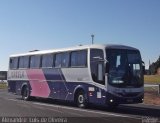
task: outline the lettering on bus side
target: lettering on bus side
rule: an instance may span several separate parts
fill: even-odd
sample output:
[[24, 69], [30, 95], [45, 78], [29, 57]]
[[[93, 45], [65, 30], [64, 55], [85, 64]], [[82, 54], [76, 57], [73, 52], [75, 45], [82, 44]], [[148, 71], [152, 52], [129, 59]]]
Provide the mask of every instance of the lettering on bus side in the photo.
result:
[[25, 78], [25, 71], [11, 71], [9, 75], [9, 79], [21, 79]]

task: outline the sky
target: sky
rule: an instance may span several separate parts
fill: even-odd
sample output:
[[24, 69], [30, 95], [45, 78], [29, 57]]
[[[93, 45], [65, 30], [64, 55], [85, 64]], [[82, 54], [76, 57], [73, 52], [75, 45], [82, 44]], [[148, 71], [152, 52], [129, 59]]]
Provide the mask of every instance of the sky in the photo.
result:
[[91, 34], [95, 34], [94, 43], [97, 44], [121, 44], [131, 46], [139, 49], [141, 53], [143, 61], [144, 61], [148, 69], [149, 59], [151, 63], [156, 61], [160, 55], [160, 0], [0, 0], [0, 70], [8, 70], [9, 55], [13, 54], [22, 53], [38, 49], [38, 50], [43, 50], [70, 47], [75, 46], [82, 44], [82, 45], [91, 44]]

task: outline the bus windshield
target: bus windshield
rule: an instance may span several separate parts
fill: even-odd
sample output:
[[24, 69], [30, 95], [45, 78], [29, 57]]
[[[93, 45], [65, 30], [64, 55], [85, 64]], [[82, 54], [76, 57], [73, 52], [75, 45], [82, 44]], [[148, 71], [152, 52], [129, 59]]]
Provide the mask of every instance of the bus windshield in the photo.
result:
[[134, 50], [118, 49], [107, 49], [106, 52], [107, 57], [106, 55], [107, 60], [109, 63], [109, 68], [108, 81], [110, 85], [118, 87], [139, 87], [143, 85], [142, 66], [142, 62], [140, 54], [138, 50]]

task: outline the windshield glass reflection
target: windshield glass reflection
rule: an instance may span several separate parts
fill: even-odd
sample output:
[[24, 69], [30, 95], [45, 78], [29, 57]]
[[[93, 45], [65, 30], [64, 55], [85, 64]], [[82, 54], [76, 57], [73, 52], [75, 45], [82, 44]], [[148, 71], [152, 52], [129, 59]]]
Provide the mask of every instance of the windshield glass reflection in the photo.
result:
[[120, 86], [124, 87], [125, 86], [141, 86], [143, 81], [142, 81], [141, 58], [139, 51], [125, 50], [119, 50], [115, 49], [117, 50], [106, 50], [107, 58], [107, 59], [109, 63], [109, 77], [108, 75], [109, 83], [112, 85], [120, 87]]

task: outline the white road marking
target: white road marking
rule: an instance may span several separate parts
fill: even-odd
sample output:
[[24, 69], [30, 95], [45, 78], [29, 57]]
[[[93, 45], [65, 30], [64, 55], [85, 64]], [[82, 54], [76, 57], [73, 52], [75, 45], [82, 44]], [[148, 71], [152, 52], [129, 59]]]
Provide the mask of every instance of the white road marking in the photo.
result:
[[147, 106], [156, 107], [154, 108], [159, 108], [159, 105], [154, 104], [156, 105], [148, 104], [143, 103], [143, 105]]
[[[58, 108], [71, 110], [84, 112], [97, 114], [111, 116], [119, 117], [130, 118], [139, 120], [143, 119], [141, 117], [137, 117], [124, 115], [111, 113], [105, 112], [95, 111], [84, 109], [82, 109], [74, 107], [72, 108], [73, 107], [62, 106], [56, 105], [52, 104], [54, 105], [50, 104], [46, 104], [37, 102], [32, 102], [32, 104], [39, 105], [43, 106], [52, 107]], [[85, 115], [82, 115], [77, 113], [69, 112], [69, 113], [74, 115], [83, 117]], [[13, 99], [6, 99], [8, 100], [18, 102], [20, 102], [19, 100]], [[63, 112], [55, 109], [50, 109], [48, 110], [53, 110], [58, 112], [62, 112], [61, 113]], [[23, 103], [27, 101], [23, 101], [22, 99], [21, 103], [22, 101]], [[91, 117], [90, 115], [89, 117]]]
[[[78, 111], [80, 111], [84, 112], [97, 114], [106, 115], [118, 117], [130, 118], [135, 119], [140, 119], [141, 121], [141, 118], [135, 117], [124, 115], [117, 114], [104, 112], [95, 111], [84, 109], [73, 108], [71, 107], [61, 106], [61, 107], [61, 108], [66, 109]], [[54, 105], [39, 103], [34, 103], [34, 104], [46, 106], [54, 107], [59, 108], [60, 106]]]
[[[85, 115], [83, 115], [76, 113], [69, 112], [69, 114], [76, 115], [74, 116], [79, 116], [83, 117]], [[39, 104], [37, 105], [49, 106], [49, 105], [40, 103], [36, 103], [32, 102], [33, 103], [28, 103], [29, 104], [37, 104], [35, 105]], [[49, 110], [55, 111], [61, 113], [62, 113], [64, 112], [59, 110], [48, 108], [46, 109]], [[13, 99], [5, 99], [7, 100], [16, 102], [20, 102], [21, 101], [19, 100]], [[47, 108], [37, 107], [36, 105], [36, 108], [45, 109]], [[25, 103], [24, 102], [26, 103], [28, 102], [26, 101], [21, 100], [22, 101], [21, 102]], [[54, 107], [59, 108], [60, 106], [55, 107], [57, 106]], [[50, 105], [50, 106], [51, 106], [52, 105]], [[27, 106], [26, 105], [26, 107], [27, 107]]]
[[[64, 106], [59, 106], [57, 105], [56, 107], [55, 105], [50, 105], [50, 104], [43, 104], [43, 103], [32, 103], [37, 105], [42, 105], [42, 106], [49, 106], [49, 107], [54, 107], [58, 109], [60, 109], [60, 108], [63, 109]], [[78, 114], [78, 113], [69, 112], [69, 114], [72, 114], [77, 116], [80, 116], [83, 117], [84, 115]], [[62, 111], [59, 111], [60, 112], [62, 113]], [[50, 109], [51, 111], [52, 109]], [[58, 111], [58, 110], [57, 110]]]
[[17, 101], [16, 99], [7, 99], [6, 100], [18, 102]]

